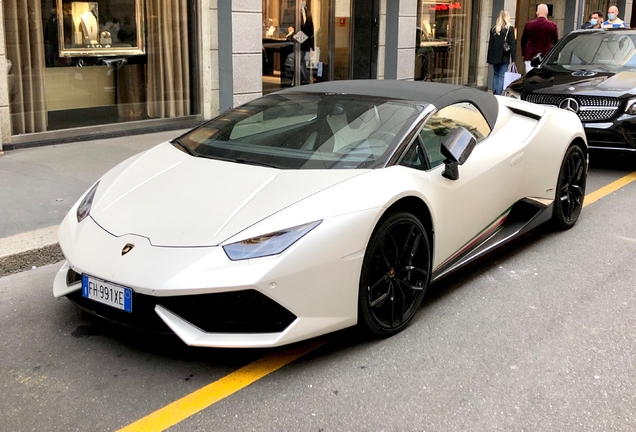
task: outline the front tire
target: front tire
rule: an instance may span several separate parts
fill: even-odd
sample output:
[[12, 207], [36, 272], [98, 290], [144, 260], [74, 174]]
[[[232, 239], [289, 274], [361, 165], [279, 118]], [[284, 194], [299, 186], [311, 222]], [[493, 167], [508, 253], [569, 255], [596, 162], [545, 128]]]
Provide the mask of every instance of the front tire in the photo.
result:
[[363, 261], [359, 290], [358, 311], [358, 325], [367, 333], [376, 337], [388, 337], [400, 332], [408, 325], [420, 306], [430, 279], [431, 255], [427, 232], [418, 219], [410, 213], [396, 212], [383, 219], [376, 228], [369, 242]]
[[579, 145], [574, 144], [569, 147], [563, 160], [558, 179], [554, 207], [553, 219], [553, 224], [557, 229], [566, 230], [574, 226], [580, 215], [582, 208], [585, 195], [587, 168], [586, 157]]

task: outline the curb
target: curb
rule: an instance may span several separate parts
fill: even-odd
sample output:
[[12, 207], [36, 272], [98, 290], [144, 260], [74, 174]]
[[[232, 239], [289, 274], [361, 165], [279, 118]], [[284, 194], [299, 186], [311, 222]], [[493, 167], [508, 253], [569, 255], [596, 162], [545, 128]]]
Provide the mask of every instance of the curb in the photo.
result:
[[58, 243], [52, 245], [48, 245], [41, 248], [26, 251], [13, 255], [11, 255], [0, 258], [0, 277], [6, 276], [12, 274], [33, 269], [33, 267], [37, 267], [55, 263], [64, 260], [64, 257]]
[[19, 234], [9, 237], [0, 239], [0, 277], [32, 269], [32, 268], [55, 263], [63, 260], [64, 257], [57, 241], [57, 226], [52, 226], [29, 232]]

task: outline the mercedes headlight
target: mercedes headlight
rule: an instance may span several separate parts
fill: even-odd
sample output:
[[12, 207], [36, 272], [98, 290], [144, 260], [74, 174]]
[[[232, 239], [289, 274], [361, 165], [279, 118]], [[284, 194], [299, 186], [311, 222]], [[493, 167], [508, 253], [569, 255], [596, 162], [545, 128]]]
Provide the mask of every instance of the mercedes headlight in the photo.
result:
[[77, 219], [78, 223], [85, 219], [90, 213], [93, 201], [99, 182], [97, 182], [89, 191], [84, 197], [77, 209]]
[[229, 259], [235, 261], [262, 257], [280, 254], [320, 224], [322, 220], [317, 221], [259, 236], [223, 246], [225, 252]]
[[629, 115], [636, 115], [636, 98], [634, 99], [632, 99], [628, 100], [626, 110], [625, 108], [625, 113]]

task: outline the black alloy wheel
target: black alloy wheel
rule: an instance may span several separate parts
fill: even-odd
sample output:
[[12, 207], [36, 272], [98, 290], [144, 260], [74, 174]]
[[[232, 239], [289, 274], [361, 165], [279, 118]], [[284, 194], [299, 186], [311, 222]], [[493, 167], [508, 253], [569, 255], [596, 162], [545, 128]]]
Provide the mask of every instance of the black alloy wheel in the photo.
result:
[[360, 284], [358, 312], [358, 324], [365, 331], [376, 337], [387, 337], [397, 333], [406, 327], [420, 306], [430, 279], [430, 269], [431, 265], [429, 239], [425, 229], [417, 218], [409, 213], [401, 212], [392, 214], [383, 219], [373, 233], [364, 256]]
[[580, 146], [574, 144], [569, 147], [564, 158], [559, 174], [555, 199], [553, 219], [554, 224], [558, 229], [565, 230], [571, 228], [577, 221], [581, 212], [585, 195], [587, 168], [587, 163], [585, 155]]

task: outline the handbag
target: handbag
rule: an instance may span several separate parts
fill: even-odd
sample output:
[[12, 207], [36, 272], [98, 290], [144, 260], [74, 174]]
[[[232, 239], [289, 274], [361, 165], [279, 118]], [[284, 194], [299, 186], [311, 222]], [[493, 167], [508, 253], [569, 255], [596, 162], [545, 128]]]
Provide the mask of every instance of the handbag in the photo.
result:
[[508, 69], [505, 73], [504, 76], [503, 88], [504, 90], [514, 81], [521, 77], [521, 75], [518, 71], [516, 66], [514, 62], [511, 61], [509, 64]]
[[511, 50], [511, 46], [508, 42], [507, 39], [510, 26], [508, 26], [507, 29], [503, 45], [503, 48], [504, 52], [510, 52]]

